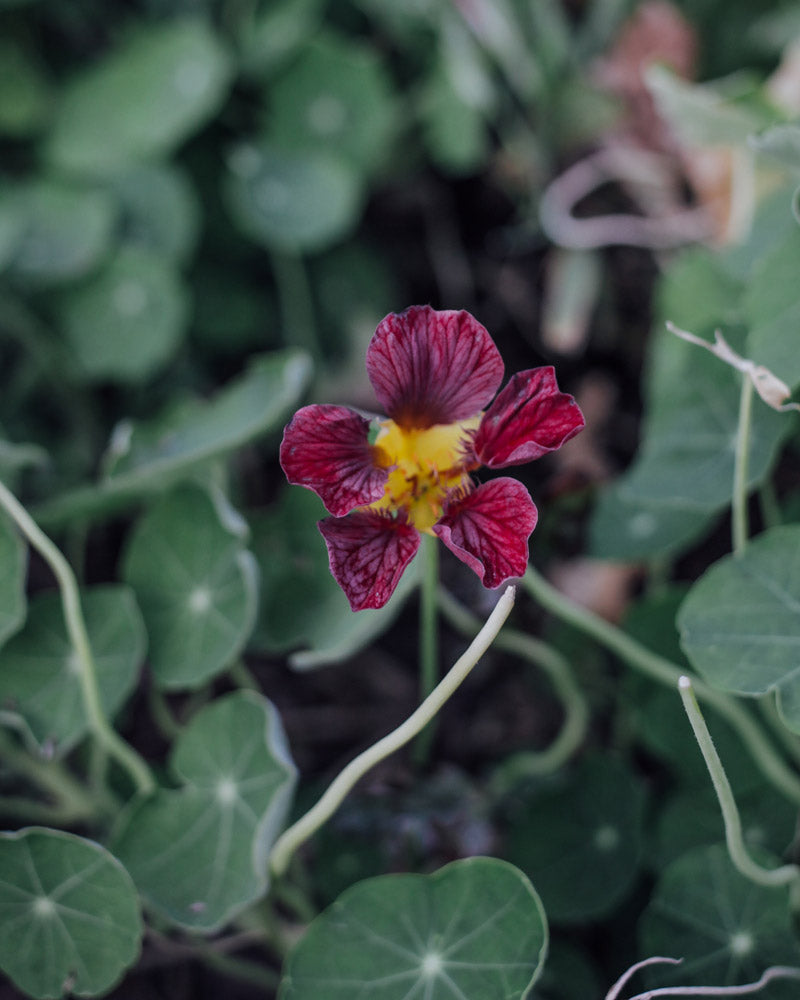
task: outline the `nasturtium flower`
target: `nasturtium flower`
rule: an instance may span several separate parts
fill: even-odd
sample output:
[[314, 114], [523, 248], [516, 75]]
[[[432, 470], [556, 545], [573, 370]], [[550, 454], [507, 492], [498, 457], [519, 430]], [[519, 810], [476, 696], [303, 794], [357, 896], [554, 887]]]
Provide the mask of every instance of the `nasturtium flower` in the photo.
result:
[[472, 475], [483, 466], [494, 469], [526, 463], [560, 447], [584, 426], [584, 419], [573, 397], [559, 391], [552, 366], [517, 372], [497, 395], [504, 373], [503, 361], [487, 330], [466, 311], [437, 311], [428, 306], [415, 306], [381, 320], [367, 350], [366, 367], [373, 389], [388, 418], [367, 419], [357, 411], [338, 405], [309, 405], [297, 412], [285, 430], [279, 457], [288, 481], [316, 492], [331, 515], [318, 523], [328, 549], [331, 572], [344, 591], [354, 611], [384, 606], [420, 545], [421, 532], [435, 535], [491, 589], [524, 573], [528, 558], [528, 540], [537, 522], [537, 510], [526, 488], [517, 480], [502, 476], [477, 485]]

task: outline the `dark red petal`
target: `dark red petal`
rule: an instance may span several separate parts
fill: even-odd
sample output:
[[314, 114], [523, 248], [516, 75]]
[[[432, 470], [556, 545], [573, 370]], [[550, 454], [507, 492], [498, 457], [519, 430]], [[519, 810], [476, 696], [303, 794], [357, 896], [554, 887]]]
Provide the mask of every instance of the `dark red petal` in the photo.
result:
[[486, 412], [474, 440], [473, 449], [480, 462], [491, 469], [528, 462], [558, 448], [582, 429], [585, 422], [582, 414], [573, 397], [559, 391], [553, 367], [542, 367], [521, 372], [513, 376]]
[[401, 313], [388, 315], [379, 324], [368, 348], [366, 360], [367, 371], [378, 399], [390, 417], [403, 427], [423, 428], [442, 423], [453, 423], [476, 415], [489, 403], [502, 380], [504, 368], [499, 352], [485, 328], [466, 311], [437, 311], [428, 306], [413, 306]]
[[495, 588], [510, 578], [523, 576], [528, 560], [528, 539], [537, 524], [537, 510], [526, 489], [519, 481], [509, 478], [498, 478], [482, 485], [462, 499], [447, 507], [444, 515], [432, 530], [453, 553], [477, 573], [486, 587]]
[[388, 474], [387, 470], [376, 465], [368, 438], [369, 422], [347, 407], [327, 405], [310, 405], [298, 411], [285, 429], [280, 451], [280, 461], [289, 483], [308, 487], [319, 495], [328, 511], [335, 516], [342, 516], [356, 507], [368, 504], [382, 497]]
[[331, 573], [345, 593], [353, 611], [384, 606], [394, 591], [404, 570], [416, 553], [420, 543], [418, 531], [405, 522], [372, 513], [354, 512], [343, 518], [325, 518], [318, 525], [328, 548]]

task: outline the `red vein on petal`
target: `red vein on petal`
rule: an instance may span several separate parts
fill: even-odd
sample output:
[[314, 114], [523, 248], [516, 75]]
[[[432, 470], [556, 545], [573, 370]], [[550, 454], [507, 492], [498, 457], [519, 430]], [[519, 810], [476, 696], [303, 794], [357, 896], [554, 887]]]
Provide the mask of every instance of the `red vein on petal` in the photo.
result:
[[524, 575], [528, 560], [528, 539], [537, 524], [538, 512], [525, 487], [518, 480], [502, 477], [486, 483], [456, 502], [448, 506], [444, 515], [432, 530], [452, 552], [478, 575], [487, 588], [496, 588], [508, 579]]
[[331, 573], [346, 595], [353, 611], [383, 607], [392, 595], [406, 567], [416, 553], [420, 543], [420, 537], [417, 531], [406, 522], [367, 512], [354, 512], [343, 518], [326, 518], [317, 524], [328, 548]]
[[392, 419], [403, 427], [425, 428], [437, 424], [453, 423], [476, 415], [488, 404], [501, 382], [504, 368], [501, 356], [487, 330], [466, 311], [437, 311], [428, 306], [413, 306], [401, 313], [387, 315], [378, 326], [367, 351], [366, 368], [378, 400]]
[[585, 422], [582, 414], [573, 397], [559, 391], [553, 367], [549, 366], [520, 372], [514, 375], [486, 412], [476, 434], [473, 445], [475, 453], [481, 463], [491, 468], [498, 468], [528, 462], [558, 448], [582, 429]]
[[355, 508], [378, 500], [383, 494], [389, 472], [375, 464], [374, 452], [368, 441], [369, 422], [347, 407], [328, 405], [310, 405], [298, 411], [285, 429], [280, 451], [280, 462], [289, 482], [313, 490], [322, 500], [327, 510], [335, 516], [342, 516]]

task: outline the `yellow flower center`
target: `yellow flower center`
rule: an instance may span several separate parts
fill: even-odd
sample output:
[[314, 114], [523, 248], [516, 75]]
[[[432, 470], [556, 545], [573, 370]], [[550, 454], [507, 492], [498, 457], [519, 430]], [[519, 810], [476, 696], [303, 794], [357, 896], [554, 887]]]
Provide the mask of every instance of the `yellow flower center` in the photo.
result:
[[429, 532], [442, 515], [444, 502], [448, 493], [456, 489], [470, 490], [471, 484], [464, 462], [465, 444], [471, 431], [476, 430], [482, 417], [478, 415], [465, 421], [423, 429], [403, 428], [391, 420], [381, 421], [379, 433], [374, 443], [376, 460], [380, 466], [390, 469], [383, 498], [368, 506], [369, 510], [389, 512], [404, 511], [410, 524], [420, 531]]

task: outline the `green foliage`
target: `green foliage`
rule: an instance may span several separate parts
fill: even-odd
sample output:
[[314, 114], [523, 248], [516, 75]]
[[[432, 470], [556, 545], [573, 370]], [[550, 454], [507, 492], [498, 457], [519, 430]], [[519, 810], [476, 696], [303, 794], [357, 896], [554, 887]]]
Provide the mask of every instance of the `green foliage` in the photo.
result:
[[141, 27], [98, 62], [77, 74], [63, 92], [46, 150], [49, 161], [60, 170], [95, 176], [109, 174], [129, 163], [167, 155], [218, 112], [226, 96], [233, 68], [225, 46], [202, 20], [186, 18]]
[[138, 381], [148, 378], [174, 354], [185, 331], [187, 316], [186, 294], [178, 275], [170, 264], [160, 255], [125, 247], [92, 279], [66, 293], [61, 306], [65, 340], [74, 353], [79, 371], [91, 379]]
[[700, 673], [721, 689], [748, 695], [760, 695], [772, 690], [777, 691], [781, 716], [793, 731], [800, 732], [800, 690], [796, 671], [798, 650], [800, 646], [800, 583], [796, 555], [800, 541], [800, 527], [793, 525], [772, 529], [750, 543], [744, 553], [718, 560], [692, 588], [679, 613], [678, 624], [687, 656]]
[[[755, 217], [751, 242], [721, 254], [692, 250], [676, 258], [661, 282], [645, 380], [647, 397], [642, 439], [635, 461], [599, 499], [591, 524], [591, 550], [601, 558], [640, 559], [682, 552], [711, 528], [727, 504], [733, 479], [741, 377], [710, 354], [677, 338], [664, 327], [668, 321], [711, 342], [720, 328], [733, 349], [771, 370], [792, 387], [798, 379], [793, 320], [796, 290], [787, 276], [800, 260], [800, 243], [788, 209], [788, 194], [784, 188], [777, 198], [767, 199]], [[758, 487], [770, 475], [793, 423], [785, 416], [758, 402], [754, 408], [748, 446], [748, 488]]]
[[[800, 131], [790, 46], [800, 26], [791, 2], [684, 0], [685, 36], [662, 23], [650, 41], [658, 58], [644, 73], [629, 15], [668, 17], [667, 6], [612, 0], [342, 0], [140, 0], [130, 3], [0, 0], [0, 814], [0, 968], [13, 992], [33, 997], [106, 996], [130, 969], [125, 995], [167, 990], [184, 1000], [210, 965], [214, 990], [285, 1000], [348, 997], [580, 1000], [601, 995], [627, 964], [657, 954], [683, 956], [649, 985], [753, 982], [771, 962], [798, 966], [798, 886], [765, 889], [736, 872], [723, 845], [727, 821], [675, 689], [679, 674], [690, 673], [739, 811], [745, 850], [768, 869], [797, 861], [793, 838], [800, 792], [798, 417], [753, 397], [750, 416], [742, 408], [742, 378], [764, 365], [796, 393], [800, 383]], [[590, 419], [574, 450], [536, 464], [527, 482], [541, 512], [530, 560], [555, 580], [566, 552], [633, 564], [627, 590], [596, 582], [591, 564], [569, 584], [576, 601], [521, 584], [514, 619], [425, 739], [375, 767], [325, 831], [302, 829], [313, 801], [362, 750], [369, 752], [417, 703], [421, 560], [413, 562], [386, 608], [351, 613], [316, 525], [327, 514], [311, 491], [287, 486], [277, 456], [282, 427], [305, 401], [377, 409], [363, 370], [364, 350], [380, 318], [415, 301], [474, 311], [499, 343], [508, 372], [552, 363]], [[456, 660], [496, 599], [444, 555], [438, 669]], [[683, 235], [645, 248], [624, 247], [630, 216]], [[741, 358], [738, 368], [668, 331], [668, 322], [711, 344], [718, 329]], [[610, 217], [607, 245], [574, 245], [571, 231]], [[575, 198], [552, 225], [544, 208], [576, 182]], [[301, 827], [290, 865], [281, 869], [279, 840]], [[792, 1000], [797, 983], [769, 983], [765, 1000]], [[622, 168], [579, 189], [601, 160]], [[696, 79], [670, 68], [698, 52]]]
[[520, 872], [498, 859], [477, 857], [451, 864], [432, 875], [397, 875], [365, 880], [346, 892], [314, 921], [290, 958], [280, 994], [281, 1000], [304, 1000], [325, 993], [333, 1000], [352, 996], [354, 991], [392, 1000], [419, 993], [435, 1000], [460, 994], [475, 1000], [487, 1000], [499, 996], [522, 1000], [538, 976], [546, 954], [548, 934], [544, 911], [533, 887]]
[[195, 487], [184, 486], [160, 499], [138, 523], [127, 548], [122, 567], [123, 576], [137, 596], [149, 633], [149, 660], [156, 684], [166, 689], [199, 687], [226, 668], [242, 651], [256, 618], [257, 572], [253, 557], [244, 547], [246, 527], [224, 500]]
[[[630, 891], [636, 876], [640, 853], [645, 799], [642, 788], [626, 767], [609, 759], [587, 759], [578, 770], [551, 788], [546, 786], [526, 796], [512, 813], [506, 837], [508, 858], [528, 874], [540, 893], [549, 919], [558, 923], [585, 923], [611, 912]], [[537, 835], [540, 829], [548, 829], [547, 838]]]
[[0, 521], [0, 584], [3, 593], [0, 599], [0, 644], [4, 643], [8, 637], [18, 630], [23, 623], [27, 613], [27, 604], [25, 592], [25, 575], [27, 559], [26, 549], [13, 524], [7, 516], [1, 516]]
[[[733, 369], [724, 366], [713, 356], [679, 340], [665, 330], [656, 334], [654, 341], [655, 354], [649, 408], [644, 430], [645, 437], [634, 465], [626, 474], [623, 493], [631, 501], [657, 502], [715, 512], [727, 504], [733, 479], [741, 381]], [[748, 487], [758, 486], [772, 468], [782, 441], [790, 427], [784, 416], [762, 405], [754, 410], [749, 446]], [[736, 350], [737, 340], [732, 337], [732, 345]]]
[[[67, 633], [62, 604], [58, 592], [38, 594], [31, 599], [24, 627], [6, 643], [0, 652], [0, 695], [7, 709], [22, 718], [44, 753], [61, 756], [67, 753], [87, 734], [89, 723], [85, 714], [80, 677], [81, 667]], [[105, 712], [111, 717], [120, 709], [137, 683], [146, 648], [146, 636], [141, 614], [131, 591], [123, 585], [87, 588], [81, 595], [83, 611], [99, 677], [100, 698]]]
[[68, 833], [47, 829], [32, 828], [13, 833], [0, 834], [0, 923], [5, 930], [0, 940], [0, 966], [24, 993], [35, 998], [58, 998], [67, 990], [81, 997], [106, 993], [138, 957], [142, 927], [138, 898], [129, 875], [116, 859], [97, 843]]
[[800, 227], [792, 227], [784, 239], [776, 242], [754, 266], [744, 301], [744, 313], [749, 325], [748, 353], [757, 363], [762, 364], [777, 374], [791, 388], [800, 383], [800, 358], [795, 348], [797, 331], [800, 320], [800, 292], [794, 281], [797, 262], [800, 257]]
[[107, 515], [119, 507], [166, 489], [209, 469], [216, 460], [276, 429], [304, 388], [309, 374], [309, 360], [298, 351], [287, 352], [254, 358], [243, 375], [227, 384], [211, 400], [181, 395], [160, 413], [140, 422], [122, 421], [114, 430], [104, 459], [105, 473], [97, 485], [80, 488], [41, 506], [36, 513], [42, 522], [58, 524], [75, 517]]
[[243, 143], [232, 150], [228, 158], [229, 176], [226, 191], [231, 212], [235, 222], [247, 236], [269, 249], [297, 253], [323, 250], [350, 235], [358, 219], [361, 208], [361, 190], [358, 176], [343, 158], [326, 150], [300, 152], [275, 146], [267, 141], [259, 144]]
[[110, 246], [117, 212], [113, 199], [103, 190], [65, 181], [46, 178], [33, 178], [29, 180], [9, 184], [0, 196], [0, 230], [6, 232], [5, 264], [13, 278], [38, 286], [65, 282], [83, 277], [98, 265]]
[[[800, 952], [790, 925], [785, 891], [757, 886], [735, 871], [722, 845], [697, 849], [688, 853], [665, 869], [642, 919], [640, 930], [642, 947], [646, 954], [677, 953], [685, 959], [677, 971], [670, 970], [668, 981], [697, 984], [732, 984], [755, 981], [769, 965], [797, 965]], [[785, 1000], [796, 995], [796, 984], [789, 983], [770, 988], [769, 998]], [[663, 984], [665, 974], [659, 973], [659, 980]]]
[[284, 823], [296, 775], [280, 720], [271, 702], [251, 692], [239, 692], [219, 699], [199, 712], [175, 743], [170, 762], [172, 775], [181, 783], [178, 789], [162, 789], [126, 814], [111, 844], [146, 900], [175, 925], [210, 933], [231, 920], [234, 915], [265, 893], [268, 884], [267, 857], [272, 843]]
[[376, 52], [369, 47], [358, 45], [332, 33], [318, 33], [284, 72], [269, 81], [269, 106], [265, 130], [268, 140], [283, 149], [334, 151], [366, 175], [385, 165], [389, 158], [396, 118], [394, 100], [388, 76]]

